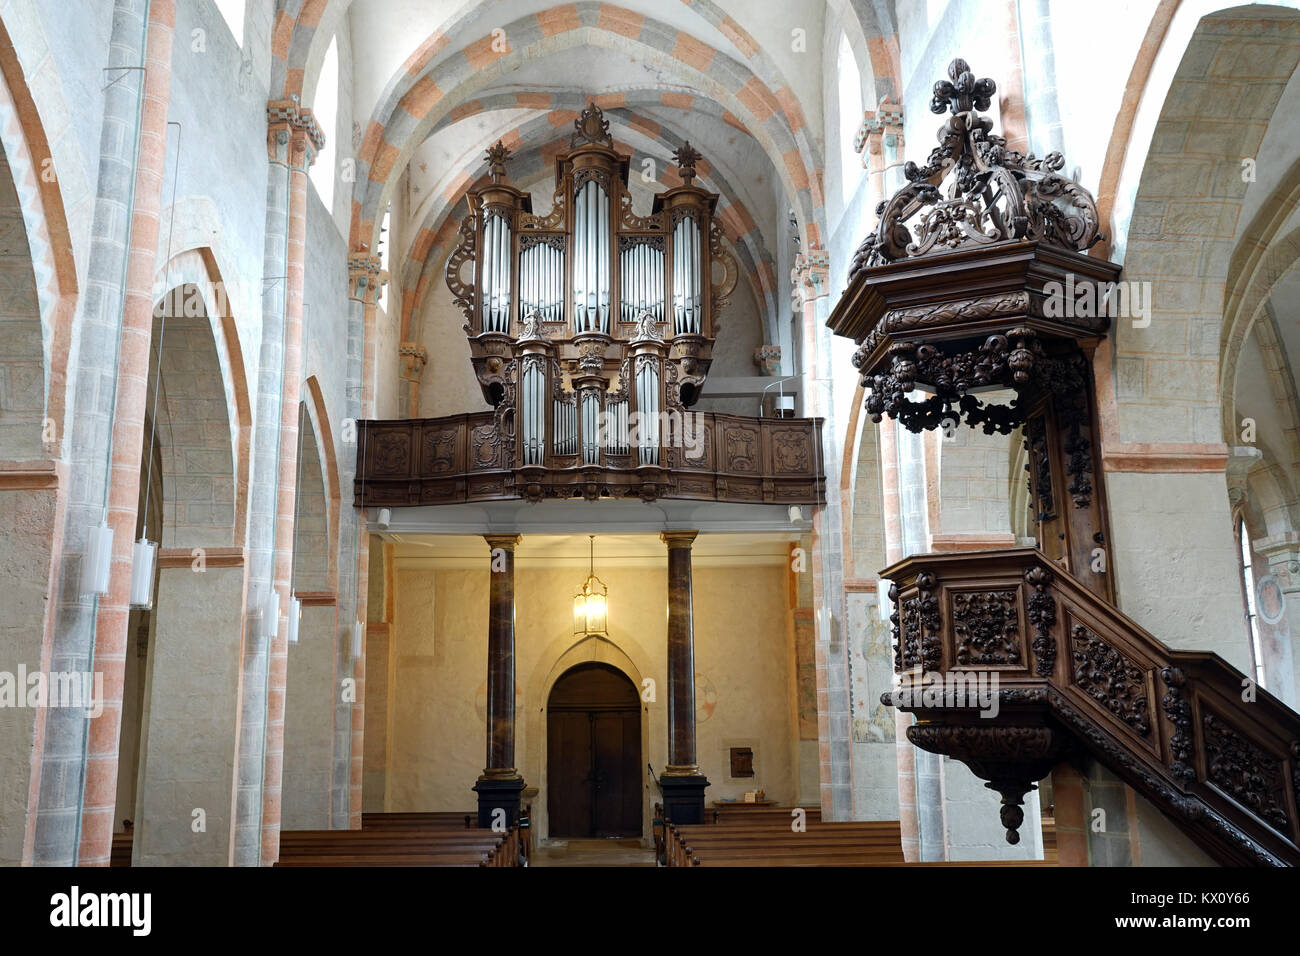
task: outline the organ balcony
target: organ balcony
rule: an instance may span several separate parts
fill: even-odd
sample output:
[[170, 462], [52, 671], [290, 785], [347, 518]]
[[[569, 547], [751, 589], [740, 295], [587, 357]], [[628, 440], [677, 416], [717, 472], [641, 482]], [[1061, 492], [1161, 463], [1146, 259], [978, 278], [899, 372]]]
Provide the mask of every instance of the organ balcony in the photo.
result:
[[386, 507], [504, 499], [636, 497], [649, 501], [662, 497], [772, 504], [820, 504], [824, 499], [820, 419], [757, 418], [693, 411], [711, 366], [717, 316], [735, 287], [739, 274], [714, 215], [718, 196], [695, 184], [698, 154], [687, 142], [674, 155], [682, 184], [656, 193], [648, 215], [635, 213], [628, 187], [629, 158], [615, 151], [606, 119], [593, 104], [575, 122], [569, 150], [558, 155], [552, 209], [534, 214], [531, 196], [506, 180], [507, 150], [501, 142], [487, 151], [490, 181], [468, 191], [469, 210], [446, 266], [446, 282], [465, 319], [471, 362], [490, 411], [425, 420], [360, 422], [355, 503]]

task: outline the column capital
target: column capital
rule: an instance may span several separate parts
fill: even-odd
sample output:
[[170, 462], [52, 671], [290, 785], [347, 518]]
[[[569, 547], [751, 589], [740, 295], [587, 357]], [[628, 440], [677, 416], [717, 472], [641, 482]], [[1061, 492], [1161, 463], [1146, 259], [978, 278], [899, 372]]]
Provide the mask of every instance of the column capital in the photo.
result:
[[661, 532], [660, 537], [669, 549], [690, 549], [699, 532], [695, 530], [675, 530]]
[[276, 100], [268, 102], [267, 108], [268, 128], [268, 150], [274, 155], [276, 145], [289, 145], [292, 162], [304, 169], [311, 165], [325, 144], [325, 136], [311, 110], [300, 106], [296, 100]]
[[829, 253], [822, 249], [811, 249], [796, 255], [794, 265], [791, 271], [792, 291], [792, 305], [797, 310], [802, 310], [805, 304], [828, 294], [829, 278]]
[[759, 368], [762, 374], [773, 377], [778, 376], [780, 371], [781, 349], [779, 345], [765, 344], [754, 350], [754, 362]]
[[487, 534], [483, 536], [490, 548], [494, 550], [498, 548], [513, 552], [518, 544], [522, 541], [522, 535], [517, 534]]
[[348, 259], [349, 285], [349, 298], [363, 303], [368, 306], [373, 305], [377, 302], [379, 291], [386, 282], [387, 275], [382, 268], [382, 261], [380, 257], [370, 255], [364, 252], [353, 252]]
[[883, 101], [875, 110], [865, 111], [863, 120], [858, 129], [854, 142], [855, 153], [862, 153], [865, 148], [869, 156], [877, 157], [881, 155], [882, 140], [889, 135], [897, 136], [896, 146], [901, 148], [903, 131], [903, 106]]
[[405, 342], [400, 344], [398, 348], [402, 377], [407, 380], [418, 381], [428, 361], [428, 353], [424, 347], [416, 343]]

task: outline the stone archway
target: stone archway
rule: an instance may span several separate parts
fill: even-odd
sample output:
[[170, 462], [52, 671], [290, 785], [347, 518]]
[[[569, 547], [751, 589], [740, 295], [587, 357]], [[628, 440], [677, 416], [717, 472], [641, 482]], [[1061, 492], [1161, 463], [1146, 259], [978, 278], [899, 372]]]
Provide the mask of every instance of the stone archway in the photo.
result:
[[[150, 430], [144, 433], [144, 463], [156, 454], [162, 487], [162, 521], [158, 533], [158, 579], [146, 667], [133, 852], [134, 865], [229, 865], [231, 856], [234, 768], [240, 694], [239, 661], [245, 634], [243, 549], [238, 546], [236, 448], [220, 348], [204, 297], [196, 286], [184, 283], [168, 291], [154, 309], [146, 408], [152, 417]], [[172, 795], [183, 790], [188, 796], [179, 802]]]

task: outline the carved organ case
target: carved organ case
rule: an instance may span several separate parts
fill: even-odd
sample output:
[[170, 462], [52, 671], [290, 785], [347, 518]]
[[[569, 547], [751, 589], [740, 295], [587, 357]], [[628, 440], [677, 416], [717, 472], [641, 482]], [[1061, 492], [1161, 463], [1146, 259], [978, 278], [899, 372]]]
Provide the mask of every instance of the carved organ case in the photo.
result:
[[656, 193], [649, 215], [635, 213], [628, 188], [629, 158], [616, 152], [602, 112], [593, 104], [575, 121], [569, 149], [557, 157], [553, 207], [545, 215], [534, 213], [530, 195], [508, 183], [505, 166], [510, 152], [500, 143], [488, 150], [490, 182], [470, 191], [458, 245], [449, 258], [445, 278], [466, 320], [472, 362], [485, 398], [493, 406], [503, 451], [517, 469], [599, 468], [654, 470], [670, 467], [671, 430], [697, 398], [710, 366], [718, 312], [734, 287], [738, 273], [714, 217], [718, 196], [694, 184], [697, 154], [687, 143], [673, 155], [683, 184]]

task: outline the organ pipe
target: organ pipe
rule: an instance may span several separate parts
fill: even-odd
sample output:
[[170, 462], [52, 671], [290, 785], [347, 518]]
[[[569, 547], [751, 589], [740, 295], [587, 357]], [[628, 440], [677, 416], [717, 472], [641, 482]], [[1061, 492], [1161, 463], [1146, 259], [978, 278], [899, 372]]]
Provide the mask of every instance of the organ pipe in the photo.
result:
[[638, 420], [637, 428], [639, 464], [658, 464], [659, 454], [659, 374], [658, 365], [653, 361], [639, 361], [635, 377], [636, 385]]
[[583, 461], [584, 465], [592, 465], [599, 464], [600, 456], [599, 434], [600, 428], [600, 402], [598, 394], [591, 389], [582, 394], [582, 439]]
[[539, 363], [532, 361], [525, 364], [523, 376], [523, 385], [521, 397], [521, 415], [524, 465], [539, 465], [543, 463], [544, 449], [545, 374]]

